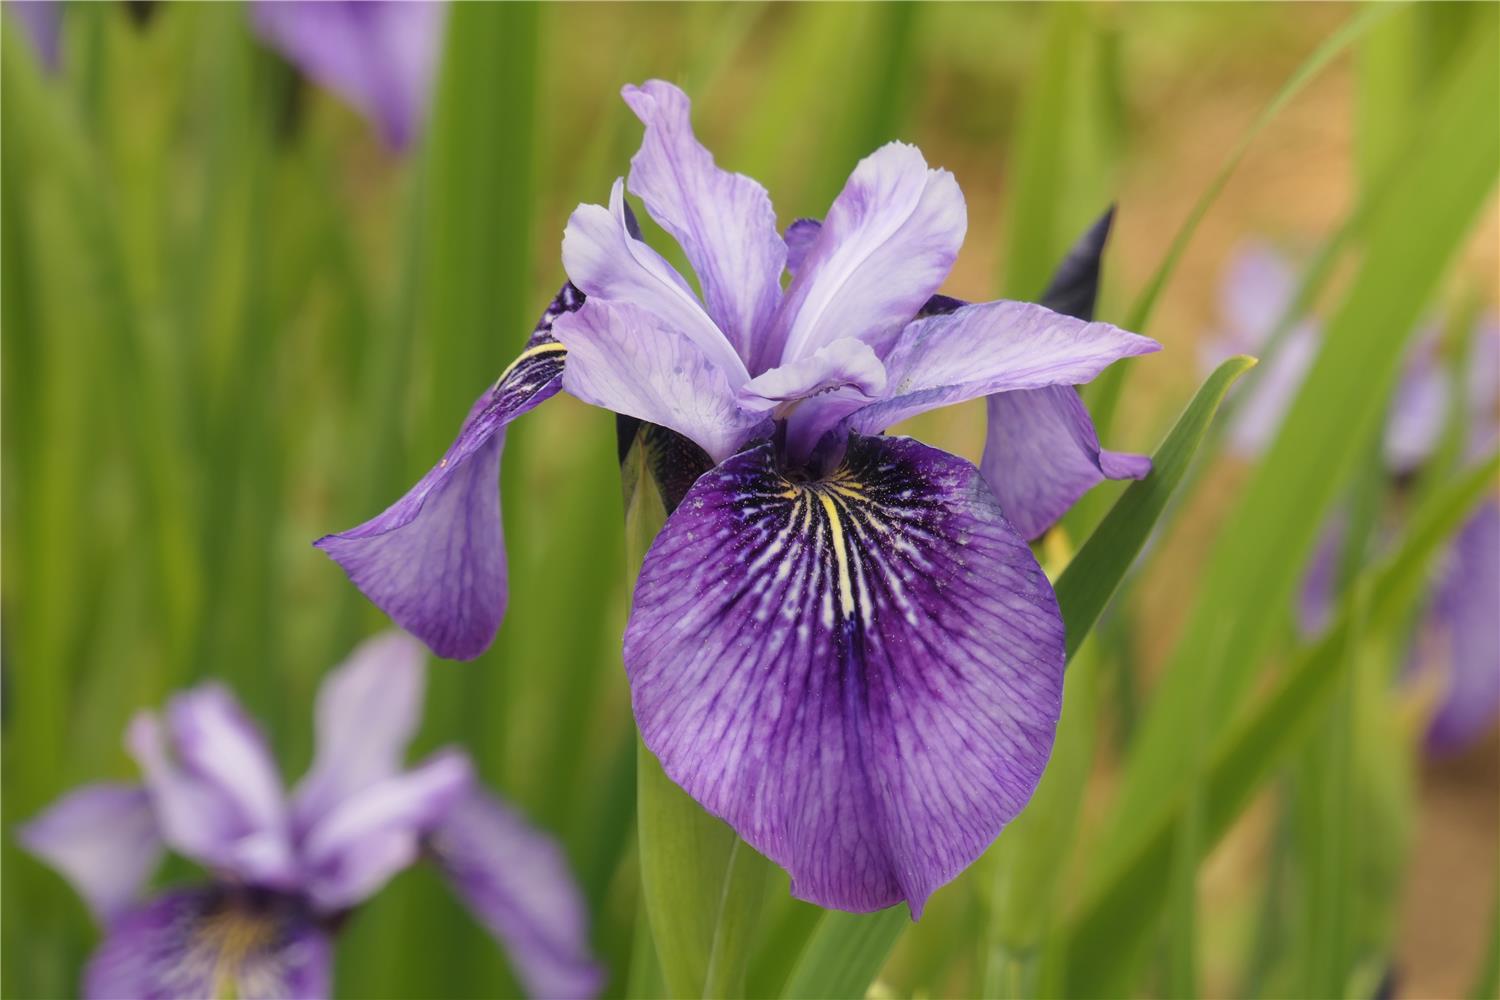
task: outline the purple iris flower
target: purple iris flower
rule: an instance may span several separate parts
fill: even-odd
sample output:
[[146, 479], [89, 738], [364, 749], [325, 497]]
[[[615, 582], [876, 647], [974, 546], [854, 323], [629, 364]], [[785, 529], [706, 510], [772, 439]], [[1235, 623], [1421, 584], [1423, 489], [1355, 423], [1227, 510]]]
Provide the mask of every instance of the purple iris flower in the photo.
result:
[[261, 37], [311, 78], [341, 96], [377, 125], [386, 143], [395, 151], [407, 148], [422, 128], [427, 112], [446, 20], [446, 5], [438, 0], [257, 0], [251, 5], [253, 26]]
[[[333, 935], [351, 910], [423, 855], [435, 862], [478, 920], [507, 948], [520, 982], [536, 996], [592, 996], [600, 984], [600, 972], [589, 957], [585, 907], [558, 846], [475, 782], [468, 757], [454, 749], [441, 750], [409, 770], [401, 762], [419, 721], [425, 681], [423, 648], [407, 636], [393, 633], [366, 642], [324, 681], [316, 704], [317, 746], [312, 769], [288, 797], [263, 737], [226, 688], [212, 682], [174, 697], [163, 716], [139, 714], [128, 728], [127, 745], [144, 773], [144, 784], [96, 784], [75, 790], [20, 830], [21, 845], [65, 875], [87, 902], [106, 932], [84, 973], [84, 994], [90, 997], [182, 997], [311, 998], [328, 996]], [[169, 889], [142, 901], [141, 895], [168, 847], [214, 873], [206, 884]]]
[[63, 7], [61, 0], [6, 0], [4, 7], [19, 23], [45, 69], [51, 73], [57, 73], [61, 64], [61, 26]]
[[[721, 170], [691, 131], [688, 98], [671, 84], [655, 80], [622, 93], [646, 128], [627, 185], [693, 264], [701, 294], [642, 238], [618, 180], [607, 205], [580, 205], [566, 227], [561, 255], [570, 279], [516, 362], [475, 405], [447, 456], [401, 500], [367, 524], [318, 541], [374, 603], [444, 656], [474, 657], [490, 643], [504, 612], [506, 588], [497, 478], [505, 425], [560, 390], [658, 429], [701, 461], [682, 494], [665, 490], [670, 515], [644, 560], [623, 645], [638, 728], [670, 777], [792, 876], [794, 894], [822, 905], [861, 912], [907, 901], [916, 916], [930, 893], [971, 863], [1025, 804], [1044, 770], [1060, 709], [1065, 637], [1053, 591], [1026, 543], [1101, 478], [1145, 475], [1147, 459], [1103, 452], [1075, 388], [1117, 359], [1159, 349], [1154, 341], [1026, 302], [967, 303], [935, 295], [954, 262], [966, 228], [965, 202], [951, 173], [930, 168], [915, 147], [892, 142], [860, 162], [821, 223], [800, 219], [782, 236], [767, 192], [751, 178]], [[986, 396], [992, 401], [983, 467], [883, 429], [927, 410]], [[1096, 279], [1097, 259], [1070, 261], [1064, 279]]]
[[[1438, 754], [1461, 751], [1483, 736], [1500, 716], [1500, 632], [1494, 625], [1495, 608], [1500, 607], [1500, 502], [1491, 497], [1472, 514], [1443, 557], [1407, 673], [1430, 668], [1434, 661], [1446, 665], [1446, 690], [1427, 731], [1427, 747]], [[1417, 472], [1434, 457], [1453, 413], [1458, 387], [1440, 352], [1440, 324], [1432, 323], [1418, 333], [1405, 362], [1387, 418], [1382, 450], [1386, 470], [1397, 479]], [[1221, 298], [1222, 330], [1205, 345], [1205, 363], [1231, 353], [1262, 353], [1295, 290], [1295, 273], [1286, 258], [1262, 243], [1244, 247], [1232, 261]], [[1246, 457], [1256, 458], [1273, 439], [1320, 346], [1321, 330], [1308, 318], [1294, 326], [1275, 349], [1249, 396], [1241, 400], [1230, 433], [1230, 446]], [[1500, 320], [1488, 313], [1472, 332], [1462, 391], [1465, 459], [1477, 461], [1493, 449], [1497, 440], [1497, 407], [1500, 403]], [[1335, 598], [1336, 566], [1345, 527], [1337, 513], [1329, 522], [1304, 578], [1297, 613], [1303, 634], [1315, 634], [1327, 626]]]

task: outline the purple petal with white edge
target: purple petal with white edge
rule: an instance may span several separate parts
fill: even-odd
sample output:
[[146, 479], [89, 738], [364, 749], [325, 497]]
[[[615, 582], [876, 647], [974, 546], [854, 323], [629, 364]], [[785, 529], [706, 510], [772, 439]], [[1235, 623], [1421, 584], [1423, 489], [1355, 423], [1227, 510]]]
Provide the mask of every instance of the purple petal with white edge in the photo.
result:
[[673, 780], [791, 875], [793, 894], [824, 906], [864, 912], [906, 900], [916, 917], [928, 896], [978, 857], [1026, 803], [1046, 766], [1060, 709], [1065, 635], [1053, 591], [1024, 541], [1016, 535], [972, 464], [907, 438], [853, 437], [838, 468], [820, 482], [794, 482], [779, 473], [771, 444], [745, 451], [700, 478], [659, 533], [641, 569], [623, 653], [642, 737]]
[[1292, 300], [1295, 289], [1295, 276], [1285, 256], [1265, 243], [1253, 242], [1236, 249], [1221, 290], [1220, 310], [1226, 323], [1231, 344], [1227, 354], [1259, 354]]
[[505, 949], [518, 978], [531, 997], [580, 998], [596, 996], [605, 979], [590, 951], [587, 908], [560, 845], [551, 837], [534, 828], [496, 797], [475, 788], [451, 810], [427, 842], [428, 849], [456, 892], [478, 920]]
[[918, 149], [908, 145], [890, 142], [859, 163], [825, 217], [814, 243], [801, 262], [784, 298], [763, 357], [768, 365], [798, 359], [839, 338], [852, 337], [865, 341], [882, 357], [905, 325], [945, 280], [956, 258], [966, 230], [966, 206], [954, 176], [944, 170], [930, 170]]
[[1141, 479], [1152, 470], [1148, 456], [1102, 450], [1089, 415], [1075, 387], [1053, 386], [1047, 388], [999, 393], [987, 398], [987, 438], [980, 466], [984, 478], [1012, 524], [1022, 536], [1032, 540], [1046, 531], [1087, 491], [1106, 479]]
[[570, 352], [562, 384], [570, 395], [597, 406], [666, 427], [690, 438], [718, 461], [740, 448], [750, 431], [765, 420], [763, 414], [742, 410], [724, 373], [687, 336], [664, 324], [660, 316], [628, 303], [590, 299], [578, 312], [558, 320], [554, 333]]
[[924, 411], [1000, 392], [1086, 383], [1115, 360], [1160, 350], [1158, 342], [1103, 323], [1081, 321], [1035, 304], [1001, 300], [964, 306], [951, 313], [925, 317], [908, 325], [884, 361], [888, 377], [886, 398], [855, 413], [850, 422], [854, 429], [863, 433], [876, 432]]
[[472, 767], [466, 755], [456, 750], [445, 750], [434, 755], [412, 770], [377, 783], [339, 804], [312, 827], [300, 846], [306, 869], [304, 891], [321, 912], [331, 912], [354, 905], [369, 896], [417, 858], [421, 838], [437, 826], [471, 786]]
[[409, 492], [380, 515], [351, 530], [323, 537], [314, 543], [343, 568], [355, 585], [399, 626], [416, 636], [441, 657], [472, 660], [489, 646], [503, 618], [507, 601], [507, 576], [500, 505], [499, 472], [505, 427], [561, 390], [566, 350], [551, 337], [554, 320], [582, 306], [585, 296], [567, 284], [545, 311], [526, 349], [475, 404], [446, 454]]
[[399, 151], [410, 145], [426, 118], [446, 20], [446, 4], [438, 2], [385, 2], [381, 0], [358, 2], [305, 2], [301, 0], [259, 0], [250, 6], [255, 32], [311, 78], [341, 96], [377, 125], [388, 146]]
[[59, 0], [5, 0], [4, 9], [20, 23], [44, 68], [50, 73], [57, 73], [61, 64], [61, 24], [64, 4]]
[[246, 1000], [322, 1000], [330, 995], [332, 956], [328, 936], [292, 899], [273, 895], [214, 886], [166, 892], [123, 916], [92, 955], [84, 972], [83, 995], [91, 1000], [193, 1000], [214, 996], [232, 996]]
[[303, 833], [334, 807], [376, 783], [400, 773], [408, 745], [420, 723], [425, 686], [425, 649], [414, 638], [398, 632], [388, 632], [365, 641], [321, 683], [316, 706], [316, 751], [312, 767], [295, 792], [293, 806], [296, 829]]
[[18, 829], [18, 841], [25, 849], [61, 873], [87, 903], [100, 925], [107, 925], [134, 902], [160, 862], [164, 847], [148, 793], [140, 786], [121, 784], [93, 784], [73, 791]]
[[1471, 517], [1455, 538], [1425, 626], [1446, 656], [1446, 691], [1425, 737], [1429, 752], [1448, 755], [1465, 749], [1487, 733], [1500, 715], [1500, 630], [1496, 624], [1496, 609], [1500, 607], [1500, 502], [1490, 498]]
[[652, 248], [631, 234], [624, 198], [623, 181], [617, 180], [612, 188], [609, 208], [586, 204], [575, 209], [566, 227], [562, 248], [563, 264], [572, 282], [590, 298], [604, 303], [632, 305], [656, 317], [659, 324], [687, 338], [737, 386], [749, 377], [747, 368], [732, 344], [712, 320], [684, 278]]
[[795, 276], [801, 269], [821, 230], [821, 221], [809, 218], [801, 218], [794, 221], [787, 229], [783, 238], [787, 249], [786, 270]]
[[646, 127], [642, 146], [631, 161], [628, 189], [644, 202], [649, 213], [682, 247], [697, 274], [708, 314], [748, 365], [751, 361], [758, 337], [768, 327], [781, 296], [780, 277], [788, 253], [777, 231], [775, 213], [766, 190], [751, 178], [716, 167], [712, 154], [698, 142], [691, 127], [689, 98], [679, 88], [660, 80], [651, 80], [640, 86], [626, 85], [621, 95]]

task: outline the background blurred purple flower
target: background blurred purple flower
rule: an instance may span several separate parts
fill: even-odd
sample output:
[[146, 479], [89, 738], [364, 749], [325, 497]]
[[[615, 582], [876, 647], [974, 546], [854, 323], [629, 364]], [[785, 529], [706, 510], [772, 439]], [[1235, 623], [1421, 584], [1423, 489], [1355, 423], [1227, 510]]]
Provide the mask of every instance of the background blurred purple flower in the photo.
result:
[[44, 67], [50, 72], [58, 72], [61, 62], [61, 24], [63, 12], [63, 0], [5, 0], [4, 9], [22, 28]]
[[[822, 221], [799, 220], [783, 239], [767, 191], [750, 178], [722, 170], [693, 134], [686, 94], [653, 80], [623, 93], [646, 130], [627, 185], [693, 264], [703, 295], [643, 240], [619, 179], [606, 205], [580, 205], [565, 228], [563, 262], [571, 281], [543, 318], [526, 350], [475, 406], [448, 455], [399, 502], [368, 523], [318, 542], [377, 605], [443, 655], [474, 657], [490, 643], [503, 613], [506, 585], [497, 478], [504, 426], [558, 391], [679, 434], [703, 452], [703, 473], [674, 507], [643, 562], [623, 647], [641, 737], [673, 780], [791, 875], [793, 893], [824, 906], [867, 911], [905, 900], [917, 916], [929, 894], [973, 861], [1025, 804], [1043, 773], [1060, 711], [1064, 632], [1053, 591], [1026, 543], [1103, 477], [1145, 476], [1148, 460], [1103, 452], [1075, 388], [1119, 358], [1158, 350], [1155, 341], [1022, 302], [967, 303], [937, 295], [966, 233], [966, 204], [954, 178], [907, 144], [889, 143], [861, 161]], [[993, 401], [984, 469], [884, 429], [930, 409], [989, 396]], [[1067, 281], [1094, 279], [1107, 221], [1087, 242]]]
[[[425, 853], [439, 865], [460, 897], [507, 950], [520, 980], [534, 996], [591, 996], [601, 978], [588, 954], [585, 907], [558, 846], [473, 782], [470, 761], [461, 751], [443, 749], [408, 771], [401, 762], [419, 721], [425, 682], [422, 648], [408, 637], [394, 633], [368, 641], [325, 680], [317, 701], [317, 750], [310, 772], [288, 797], [259, 730], [223, 686], [209, 683], [172, 698], [163, 717], [143, 712], [129, 726], [127, 745], [144, 773], [144, 785], [97, 784], [72, 792], [20, 830], [21, 845], [68, 877], [106, 930], [84, 976], [84, 993], [91, 997], [320, 997], [329, 995], [332, 938], [344, 915]], [[212, 882], [139, 898], [168, 847], [213, 873]]]
[[375, 123], [391, 149], [405, 150], [421, 130], [427, 115], [446, 22], [446, 3], [433, 0], [257, 0], [251, 4], [252, 21], [258, 34], [310, 78], [338, 94]]

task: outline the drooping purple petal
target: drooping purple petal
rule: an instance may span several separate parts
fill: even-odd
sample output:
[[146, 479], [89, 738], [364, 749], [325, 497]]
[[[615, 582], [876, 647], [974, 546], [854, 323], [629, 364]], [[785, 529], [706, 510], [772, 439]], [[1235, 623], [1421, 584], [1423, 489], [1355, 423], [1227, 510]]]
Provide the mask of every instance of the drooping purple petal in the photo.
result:
[[970, 463], [908, 439], [854, 437], [839, 468], [822, 481], [799, 484], [779, 474], [770, 444], [745, 451], [700, 478], [656, 538], [640, 574], [625, 640], [625, 661], [642, 738], [672, 778], [761, 852], [790, 871], [794, 894], [822, 905], [863, 912], [906, 900], [916, 916], [930, 893], [971, 863], [1022, 808], [1042, 775], [1059, 714], [1063, 668], [1063, 628], [1051, 586]]
[[980, 468], [985, 479], [1012, 524], [1022, 536], [1032, 540], [1047, 530], [1088, 490], [1106, 479], [1140, 479], [1151, 472], [1151, 461], [1148, 456], [1102, 450], [1087, 410], [1075, 387], [1053, 386], [1047, 388], [1000, 393], [987, 397], [988, 434]]
[[83, 994], [91, 1000], [196, 1000], [207, 997], [232, 996], [246, 1000], [321, 1000], [330, 996], [331, 950], [327, 935], [289, 898], [222, 887], [207, 887], [166, 892], [120, 918], [91, 957], [84, 973]]
[[563, 264], [572, 282], [596, 302], [631, 305], [655, 317], [659, 325], [689, 339], [705, 357], [720, 369], [733, 387], [749, 378], [746, 366], [725, 334], [716, 326], [688, 284], [663, 257], [631, 233], [624, 198], [623, 181], [617, 180], [612, 189], [609, 208], [587, 204], [579, 206], [569, 219], [562, 246]]
[[723, 372], [686, 336], [662, 323], [661, 317], [627, 302], [604, 302], [592, 298], [578, 312], [559, 320], [554, 332], [570, 353], [562, 384], [569, 394], [594, 405], [669, 428], [689, 438], [718, 460], [736, 451], [749, 431], [764, 420], [764, 414], [741, 409]]
[[255, 32], [311, 78], [341, 96], [376, 124], [390, 148], [404, 150], [421, 130], [426, 117], [445, 26], [446, 4], [432, 0], [363, 0], [359, 2], [311, 2], [307, 0], [257, 0], [251, 6]]
[[1500, 501], [1490, 499], [1478, 509], [1455, 538], [1425, 626], [1445, 660], [1447, 687], [1427, 733], [1428, 749], [1443, 755], [1463, 750], [1490, 730], [1500, 716], [1500, 627], [1496, 621], [1500, 602]]
[[863, 433], [876, 432], [921, 412], [991, 394], [1056, 385], [1070, 386], [1086, 383], [1114, 360], [1160, 350], [1159, 343], [1103, 323], [1087, 323], [1034, 304], [1002, 300], [965, 306], [951, 313], [924, 317], [908, 325], [884, 360], [889, 382], [885, 399], [855, 413], [850, 424]]
[[828, 212], [812, 246], [800, 262], [781, 305], [763, 356], [768, 365], [798, 359], [839, 338], [851, 337], [865, 341], [882, 357], [905, 325], [943, 282], [951, 268], [966, 231], [966, 206], [954, 177], [945, 170], [930, 170], [916, 147], [891, 142], [861, 161]]
[[304, 832], [340, 803], [401, 771], [407, 747], [420, 722], [425, 685], [425, 649], [414, 639], [400, 632], [389, 632], [365, 641], [322, 682], [316, 705], [316, 751], [312, 767], [295, 792], [293, 806], [297, 831]]
[[50, 73], [57, 73], [61, 65], [61, 26], [64, 4], [59, 0], [5, 0], [4, 9], [19, 22], [44, 68]]
[[586, 905], [561, 848], [551, 837], [533, 828], [497, 798], [476, 788], [454, 807], [428, 840], [428, 847], [458, 896], [505, 950], [517, 976], [530, 996], [541, 998], [579, 998], [596, 996], [605, 978], [590, 951]]
[[106, 925], [134, 903], [160, 862], [164, 847], [149, 797], [141, 786], [120, 784], [93, 784], [73, 791], [18, 829], [18, 840], [24, 848], [60, 872], [87, 903], [100, 925]]
[[493, 387], [478, 399], [446, 454], [407, 494], [378, 516], [353, 529], [319, 539], [315, 544], [338, 563], [367, 598], [441, 657], [470, 660], [488, 648], [504, 615], [508, 593], [498, 477], [506, 425], [560, 391], [566, 350], [550, 336], [555, 319], [582, 306], [585, 296], [567, 284], [546, 310], [527, 347]]
[[819, 220], [808, 218], [799, 218], [788, 227], [783, 237], [787, 250], [786, 270], [795, 276], [801, 269], [821, 230], [821, 224]]
[[681, 244], [698, 277], [709, 316], [749, 366], [752, 362], [758, 336], [769, 324], [781, 296], [780, 279], [788, 251], [777, 231], [775, 213], [766, 190], [754, 179], [716, 167], [712, 154], [698, 142], [691, 127], [689, 98], [679, 88], [660, 80], [651, 80], [640, 86], [626, 85], [621, 94], [646, 127], [641, 148], [630, 162], [629, 191], [643, 200], [652, 217]]
[[305, 866], [303, 890], [321, 912], [333, 912], [361, 902], [416, 859], [422, 837], [435, 828], [470, 787], [473, 771], [467, 757], [457, 750], [437, 753], [412, 770], [383, 780], [338, 804], [309, 830], [300, 847]]

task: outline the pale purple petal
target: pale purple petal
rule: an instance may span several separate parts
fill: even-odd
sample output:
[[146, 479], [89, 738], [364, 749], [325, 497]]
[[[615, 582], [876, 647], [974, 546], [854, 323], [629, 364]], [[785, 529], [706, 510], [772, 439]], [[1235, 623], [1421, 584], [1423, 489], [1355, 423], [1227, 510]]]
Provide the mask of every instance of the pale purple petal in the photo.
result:
[[1445, 654], [1446, 690], [1427, 733], [1427, 747], [1439, 755], [1464, 750], [1487, 733], [1500, 717], [1500, 624], [1496, 621], [1500, 603], [1500, 502], [1490, 499], [1479, 508], [1456, 537], [1424, 627], [1434, 641], [1427, 644]]
[[332, 956], [328, 936], [290, 899], [218, 886], [166, 892], [123, 916], [90, 958], [84, 973], [83, 995], [91, 1000], [197, 1000], [213, 996], [231, 996], [245, 1000], [320, 1000], [330, 996]]
[[764, 421], [764, 414], [742, 410], [722, 370], [706, 357], [694, 341], [663, 323], [660, 316], [628, 303], [590, 299], [581, 310], [558, 321], [554, 332], [570, 353], [562, 384], [570, 395], [606, 409], [667, 427], [689, 438], [718, 460], [736, 451], [753, 428]]
[[5, 0], [4, 9], [19, 22], [44, 68], [50, 73], [57, 73], [61, 64], [61, 26], [64, 4], [59, 0]]
[[1474, 333], [1467, 362], [1467, 385], [1468, 425], [1465, 443], [1465, 457], [1472, 461], [1477, 460], [1492, 450], [1500, 436], [1500, 317], [1488, 312], [1480, 321]]
[[1331, 622], [1338, 593], [1338, 575], [1340, 559], [1347, 531], [1346, 517], [1341, 511], [1328, 519], [1322, 531], [1319, 541], [1302, 579], [1295, 610], [1295, 621], [1300, 632], [1305, 639], [1321, 634]]
[[540, 998], [592, 997], [597, 994], [605, 979], [590, 950], [587, 907], [558, 842], [530, 825], [498, 799], [476, 788], [454, 807], [428, 841], [428, 848], [460, 898], [506, 951], [516, 975], [529, 995]]
[[1106, 479], [1140, 479], [1150, 473], [1151, 462], [1148, 456], [1101, 450], [1091, 419], [1075, 387], [1053, 386], [1047, 388], [999, 393], [987, 398], [988, 431], [980, 468], [985, 479], [1011, 523], [1024, 538], [1036, 538], [1053, 525], [1085, 492]]
[[841, 338], [808, 355], [762, 373], [741, 387], [737, 397], [742, 408], [755, 412], [775, 412], [785, 420], [785, 457], [794, 465], [803, 463], [824, 434], [836, 426], [845, 416], [878, 398], [887, 386], [886, 370], [869, 345], [852, 338]]
[[1160, 350], [1157, 342], [1099, 322], [1088, 323], [1033, 304], [1002, 300], [965, 306], [949, 314], [927, 316], [908, 325], [886, 358], [887, 398], [856, 413], [850, 422], [858, 432], [875, 432], [927, 410], [997, 393], [1056, 385], [1070, 386], [1086, 383], [1113, 361]]
[[423, 641], [440, 656], [462, 660], [476, 657], [489, 646], [503, 618], [507, 601], [507, 579], [498, 477], [506, 426], [560, 391], [566, 350], [550, 336], [555, 319], [582, 306], [584, 296], [567, 284], [548, 307], [523, 353], [475, 404], [446, 454], [409, 492], [380, 515], [351, 530], [322, 537], [315, 543], [341, 566], [359, 589], [397, 624]]
[[794, 276], [800, 271], [822, 228], [819, 220], [808, 218], [801, 218], [794, 221], [787, 229], [783, 237], [787, 250], [786, 270]]
[[251, 5], [255, 31], [313, 80], [337, 93], [375, 123], [389, 146], [398, 150], [407, 147], [424, 124], [440, 52], [447, 4], [423, 0], [342, 2], [311, 2], [307, 0], [259, 0]]
[[798, 359], [839, 338], [852, 337], [865, 341], [882, 357], [905, 325], [944, 281], [954, 263], [966, 229], [966, 210], [962, 193], [950, 172], [929, 169], [919, 150], [906, 144], [889, 143], [861, 161], [835, 201], [788, 287], [764, 356], [770, 364]]
[[1384, 431], [1383, 450], [1386, 467], [1392, 474], [1403, 475], [1413, 473], [1432, 456], [1440, 441], [1450, 412], [1452, 395], [1449, 376], [1435, 350], [1419, 350], [1407, 362], [1392, 400]]
[[420, 723], [426, 676], [425, 669], [426, 651], [418, 641], [400, 632], [389, 632], [365, 641], [322, 682], [316, 705], [316, 751], [312, 767], [294, 794], [294, 815], [298, 831], [305, 832], [329, 810], [376, 783], [401, 772], [407, 747]]
[[[1303, 323], [1291, 329], [1251, 373], [1245, 392], [1238, 394], [1228, 433], [1230, 449], [1244, 458], [1256, 458], [1269, 446], [1279, 432], [1282, 421], [1316, 356], [1320, 346], [1320, 331], [1312, 323]], [[1205, 367], [1229, 355], [1205, 356]], [[1228, 353], [1239, 353], [1231, 348]]]
[[313, 826], [300, 846], [306, 869], [304, 891], [321, 912], [331, 912], [355, 905], [382, 887], [392, 876], [415, 861], [422, 837], [436, 827], [469, 789], [473, 770], [465, 754], [449, 749], [434, 755], [412, 770], [381, 781], [340, 803]]
[[709, 361], [721, 369], [732, 386], [737, 386], [750, 377], [744, 363], [724, 333], [716, 326], [688, 284], [665, 259], [631, 233], [624, 200], [623, 182], [617, 180], [612, 189], [609, 208], [586, 204], [576, 208], [566, 227], [562, 248], [563, 263], [571, 281], [591, 299], [609, 304], [628, 304], [654, 316], [658, 324], [692, 341]]
[[908, 439], [854, 437], [840, 467], [820, 482], [794, 482], [780, 473], [770, 444], [748, 450], [701, 477], [659, 533], [641, 570], [623, 653], [641, 736], [673, 779], [759, 851], [790, 871], [794, 894], [824, 906], [865, 912], [906, 900], [916, 916], [930, 893], [975, 860], [1026, 803], [1046, 765], [1060, 709], [1064, 631], [1051, 586], [970, 463]]
[[745, 361], [750, 365], [759, 336], [767, 329], [781, 296], [780, 277], [788, 253], [777, 231], [775, 213], [766, 190], [751, 178], [716, 167], [712, 154], [695, 139], [690, 120], [690, 100], [679, 88], [660, 80], [651, 80], [638, 87], [629, 84], [622, 91], [625, 100], [647, 128], [641, 147], [630, 163], [629, 190], [643, 200], [649, 213], [682, 247], [697, 274], [708, 314]]
[[1228, 327], [1229, 354], [1259, 354], [1292, 301], [1296, 286], [1296, 277], [1285, 256], [1267, 244], [1253, 241], [1236, 250], [1221, 289], [1221, 313]]
[[141, 786], [120, 784], [94, 784], [73, 791], [17, 830], [20, 845], [61, 873], [87, 903], [100, 925], [106, 925], [134, 903], [161, 860], [163, 845], [149, 796]]

